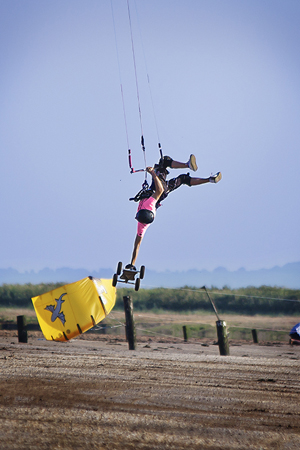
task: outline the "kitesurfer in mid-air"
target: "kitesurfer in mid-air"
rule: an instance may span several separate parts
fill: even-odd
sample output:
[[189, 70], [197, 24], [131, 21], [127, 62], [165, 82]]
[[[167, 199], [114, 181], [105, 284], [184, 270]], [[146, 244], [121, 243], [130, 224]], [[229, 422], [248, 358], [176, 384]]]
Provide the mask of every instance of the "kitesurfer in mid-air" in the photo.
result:
[[207, 183], [217, 183], [222, 179], [221, 171], [207, 178], [194, 178], [190, 177], [189, 173], [180, 175], [167, 181], [167, 176], [169, 172], [166, 168], [179, 169], [188, 168], [193, 171], [197, 170], [196, 158], [192, 153], [187, 163], [178, 162], [167, 156], [162, 157], [159, 162], [153, 167], [147, 167], [146, 170], [152, 177], [152, 183], [149, 189], [143, 189], [132, 199], [139, 203], [135, 219], [138, 221], [137, 234], [134, 242], [134, 246], [131, 261], [126, 267], [127, 269], [136, 270], [135, 264], [143, 237], [148, 227], [154, 220], [157, 208], [161, 205], [161, 203], [168, 195], [168, 194], [182, 185], [195, 186]]

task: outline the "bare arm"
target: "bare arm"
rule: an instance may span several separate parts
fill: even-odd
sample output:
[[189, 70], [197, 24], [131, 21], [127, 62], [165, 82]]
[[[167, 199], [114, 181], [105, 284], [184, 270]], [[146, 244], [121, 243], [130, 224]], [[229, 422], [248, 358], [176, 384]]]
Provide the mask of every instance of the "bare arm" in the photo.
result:
[[153, 167], [147, 167], [146, 169], [148, 173], [150, 173], [154, 181], [155, 185], [155, 191], [152, 196], [154, 198], [157, 200], [158, 200], [163, 193], [164, 191], [163, 185], [161, 181], [157, 175], [156, 174]]

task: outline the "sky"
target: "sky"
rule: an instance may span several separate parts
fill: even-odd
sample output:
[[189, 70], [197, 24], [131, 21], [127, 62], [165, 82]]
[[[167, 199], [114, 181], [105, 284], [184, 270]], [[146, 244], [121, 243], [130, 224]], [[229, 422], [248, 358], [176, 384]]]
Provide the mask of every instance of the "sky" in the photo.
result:
[[[133, 165], [136, 169], [145, 167], [139, 137], [144, 133], [147, 165], [153, 165], [159, 159], [158, 142], [162, 145], [163, 153], [185, 163], [193, 152], [196, 156], [199, 170], [191, 176], [204, 177], [221, 170], [223, 177], [219, 183], [193, 187], [183, 186], [168, 197], [144, 237], [137, 263], [157, 271], [212, 270], [221, 266], [229, 270], [269, 268], [300, 260], [299, 224], [300, 220], [298, 171], [300, 164], [300, 26], [300, 1], [294, 0], [129, 0], [130, 25], [127, 0], [0, 0], [0, 209], [1, 213], [0, 268], [13, 268], [22, 272], [67, 267], [94, 270], [116, 267], [118, 261], [129, 263], [136, 233], [135, 215], [137, 204], [128, 200], [139, 191], [144, 180], [144, 173], [130, 174], [126, 151], [131, 148]], [[183, 171], [172, 170], [170, 176], [176, 176]]]

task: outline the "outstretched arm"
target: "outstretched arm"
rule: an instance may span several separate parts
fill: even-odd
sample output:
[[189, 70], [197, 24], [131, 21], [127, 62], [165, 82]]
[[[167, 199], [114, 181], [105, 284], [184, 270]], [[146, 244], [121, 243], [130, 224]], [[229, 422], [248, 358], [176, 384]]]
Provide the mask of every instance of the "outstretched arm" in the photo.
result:
[[154, 198], [157, 200], [160, 198], [164, 191], [163, 185], [161, 181], [158, 176], [157, 176], [153, 167], [147, 167], [146, 169], [148, 173], [150, 173], [154, 181], [155, 187], [155, 191], [152, 196]]

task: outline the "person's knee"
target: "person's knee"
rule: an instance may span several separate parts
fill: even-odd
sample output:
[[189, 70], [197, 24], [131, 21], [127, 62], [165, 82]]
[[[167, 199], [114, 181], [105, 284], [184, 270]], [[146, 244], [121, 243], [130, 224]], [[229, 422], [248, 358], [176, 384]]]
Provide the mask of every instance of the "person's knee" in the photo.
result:
[[178, 177], [181, 181], [181, 184], [185, 184], [186, 185], [191, 186], [191, 178], [189, 174], [189, 173], [185, 174], [178, 175], [180, 176]]
[[163, 160], [165, 167], [169, 167], [171, 168], [173, 160], [172, 158], [168, 156], [164, 156], [163, 159]]
[[170, 169], [172, 166], [173, 159], [171, 157], [167, 156], [163, 156], [159, 161], [159, 163], [154, 166], [155, 168], [160, 169], [164, 171], [169, 167]]

